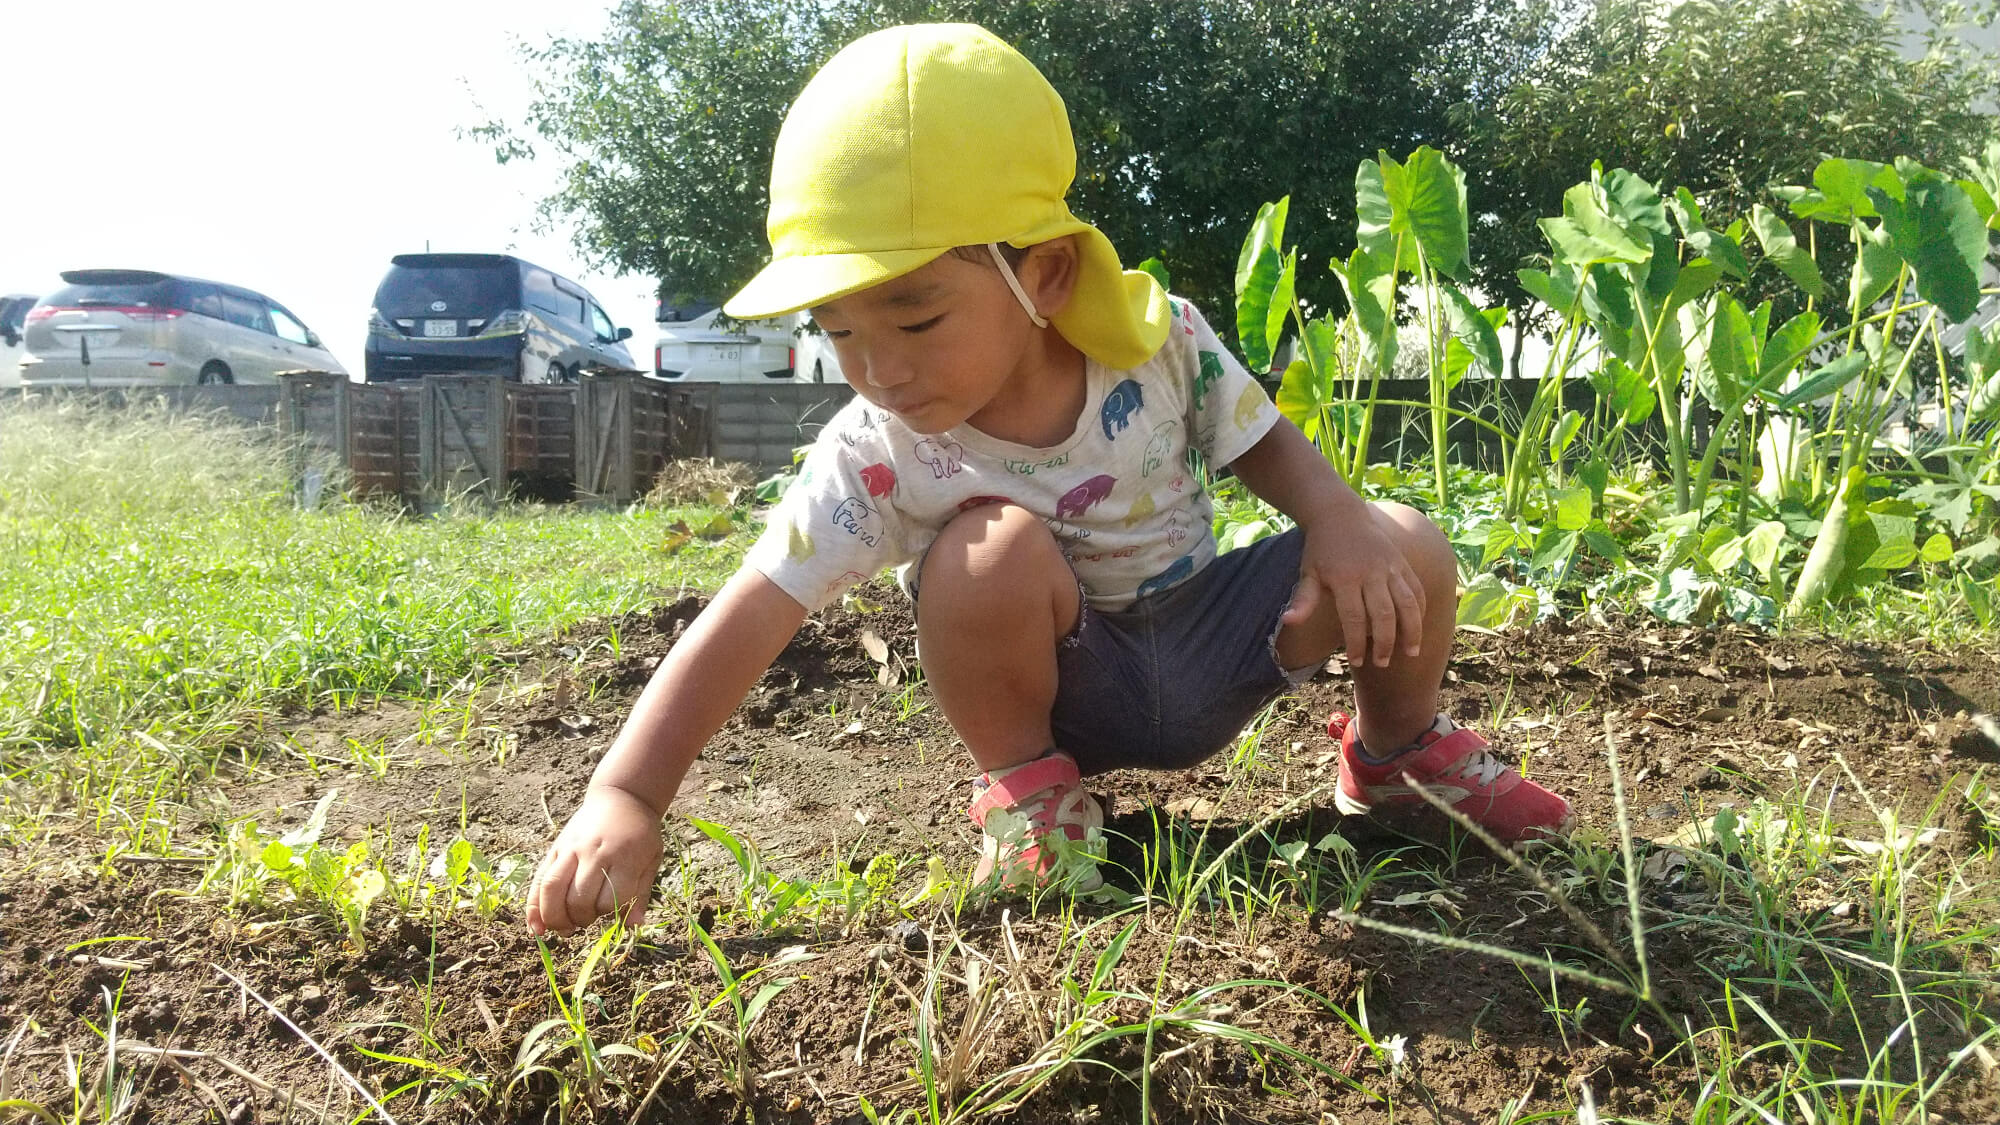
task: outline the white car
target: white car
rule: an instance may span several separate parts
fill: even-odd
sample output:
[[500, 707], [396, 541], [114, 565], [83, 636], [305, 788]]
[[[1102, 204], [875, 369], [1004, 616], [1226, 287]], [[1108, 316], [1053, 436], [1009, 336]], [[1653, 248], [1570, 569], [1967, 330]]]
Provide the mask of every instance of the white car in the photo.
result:
[[24, 339], [24, 322], [27, 311], [37, 302], [37, 296], [25, 294], [0, 295], [0, 389], [12, 388], [20, 386], [19, 364], [25, 352]]
[[118, 387], [169, 384], [275, 383], [278, 372], [303, 369], [346, 374], [318, 337], [286, 309], [260, 293], [231, 285], [146, 270], [66, 270], [63, 288], [41, 299], [25, 316], [25, 354], [20, 363], [20, 380], [27, 387], [46, 385]]
[[795, 367], [795, 345], [805, 314], [760, 321], [734, 321], [722, 316], [718, 305], [704, 301], [678, 305], [662, 300], [655, 311], [659, 331], [654, 352], [654, 375], [659, 379], [678, 382], [761, 382], [794, 381], [800, 373]]

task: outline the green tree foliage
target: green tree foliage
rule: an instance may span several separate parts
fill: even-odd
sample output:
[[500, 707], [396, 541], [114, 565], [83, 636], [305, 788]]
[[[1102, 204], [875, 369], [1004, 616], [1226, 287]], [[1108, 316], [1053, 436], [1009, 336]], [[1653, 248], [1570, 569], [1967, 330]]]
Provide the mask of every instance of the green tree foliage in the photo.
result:
[[[1994, 136], [2000, 93], [2000, 63], [1959, 33], [1969, 12], [1922, 0], [1886, 4], [1838, 0], [1601, 0], [1507, 91], [1487, 104], [1463, 106], [1462, 123], [1474, 149], [1466, 161], [1475, 213], [1475, 273], [1482, 290], [1518, 309], [1527, 301], [1514, 272], [1545, 249], [1535, 220], [1561, 209], [1563, 190], [1588, 174], [1593, 160], [1691, 191], [1713, 229], [1751, 217], [1757, 203], [1789, 215], [1771, 189], [1810, 180], [1814, 167], [1829, 155], [1887, 162], [1904, 155], [1936, 168], [1954, 168]], [[1784, 302], [1796, 297], [1780, 270], [1760, 271], [1760, 281]], [[1911, 28], [1928, 22], [1933, 34], [1919, 37]], [[1993, 18], [1989, 2], [1978, 18]]]
[[597, 40], [561, 40], [525, 52], [539, 91], [524, 124], [490, 123], [473, 130], [504, 160], [534, 155], [567, 162], [566, 180], [543, 207], [544, 220], [572, 227], [579, 250], [597, 265], [660, 277], [664, 295], [722, 293], [745, 281], [769, 253], [762, 234], [771, 145], [791, 97], [838, 46], [875, 28], [924, 20], [966, 20], [987, 25], [1038, 64], [1066, 99], [1080, 151], [1073, 209], [1101, 225], [1132, 263], [1156, 253], [1168, 262], [1178, 290], [1221, 310], [1229, 305], [1246, 201], [1291, 194], [1300, 223], [1300, 295], [1322, 307], [1340, 302], [1327, 261], [1352, 249], [1334, 217], [1352, 214], [1355, 166], [1382, 150], [1401, 152], [1452, 135], [1452, 107], [1509, 81], [1550, 21], [1545, 5], [1434, 0], [1365, 0], [1304, 4], [1281, 0], [817, 0], [624, 0]]

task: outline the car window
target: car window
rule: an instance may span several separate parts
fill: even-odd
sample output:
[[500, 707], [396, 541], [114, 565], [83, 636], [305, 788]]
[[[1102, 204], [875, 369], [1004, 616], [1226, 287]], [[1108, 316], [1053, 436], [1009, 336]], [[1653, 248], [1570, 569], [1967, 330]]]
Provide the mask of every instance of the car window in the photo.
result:
[[616, 330], [608, 316], [603, 310], [593, 303], [589, 307], [590, 317], [590, 324], [593, 332], [599, 339], [608, 341], [615, 340]]
[[273, 305], [267, 309], [277, 336], [289, 342], [310, 347], [310, 334], [303, 324], [280, 307]]
[[213, 286], [193, 283], [183, 283], [183, 299], [191, 313], [220, 320], [225, 318], [221, 295]]
[[532, 309], [547, 314], [573, 320], [579, 319], [576, 312], [578, 301], [573, 297], [560, 291], [553, 276], [545, 271], [529, 270], [524, 277], [524, 291], [525, 301]]
[[455, 318], [491, 318], [510, 308], [518, 308], [522, 295], [518, 266], [510, 260], [481, 265], [423, 266], [394, 266], [380, 284], [374, 301], [379, 313], [386, 318], [413, 318], [447, 316]]
[[559, 279], [554, 280], [555, 293], [555, 314], [566, 320], [580, 325], [586, 323], [587, 317], [585, 310], [586, 298]]
[[157, 281], [125, 282], [89, 282], [67, 285], [47, 297], [43, 303], [53, 307], [65, 308], [86, 307], [132, 307], [165, 308], [172, 304], [171, 281], [162, 279]]
[[224, 292], [220, 295], [225, 318], [228, 322], [268, 334], [273, 331], [264, 303], [235, 293]]

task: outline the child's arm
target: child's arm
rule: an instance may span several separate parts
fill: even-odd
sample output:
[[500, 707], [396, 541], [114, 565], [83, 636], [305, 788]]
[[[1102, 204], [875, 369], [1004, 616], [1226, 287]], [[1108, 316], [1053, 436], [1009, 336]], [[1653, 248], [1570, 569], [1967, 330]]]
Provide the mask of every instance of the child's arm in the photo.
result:
[[1309, 619], [1322, 596], [1331, 596], [1339, 616], [1350, 663], [1359, 666], [1372, 654], [1375, 663], [1386, 667], [1400, 636], [1407, 656], [1419, 653], [1425, 610], [1424, 587], [1400, 551], [1380, 529], [1363, 500], [1291, 421], [1280, 418], [1256, 444], [1229, 464], [1230, 469], [1258, 496], [1297, 522], [1307, 536], [1300, 585], [1282, 621], [1289, 626]]
[[618, 908], [627, 927], [641, 923], [662, 854], [659, 824], [692, 762], [798, 630], [807, 610], [757, 570], [744, 566], [729, 581], [667, 654], [594, 774], [584, 798], [543, 859], [527, 895], [526, 922], [532, 933], [566, 933]]

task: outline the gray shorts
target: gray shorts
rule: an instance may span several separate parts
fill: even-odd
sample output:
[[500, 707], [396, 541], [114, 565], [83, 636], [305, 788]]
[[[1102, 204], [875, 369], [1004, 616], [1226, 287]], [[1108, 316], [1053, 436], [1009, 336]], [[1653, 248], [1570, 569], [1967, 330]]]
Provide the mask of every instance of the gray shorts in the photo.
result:
[[1085, 775], [1123, 768], [1169, 770], [1193, 766], [1234, 742], [1256, 713], [1273, 698], [1318, 670], [1318, 665], [1287, 671], [1278, 664], [1274, 640], [1298, 580], [1304, 534], [1295, 529], [1224, 554], [1187, 581], [1112, 613], [1083, 606], [1076, 629], [1058, 645], [1058, 691], [1051, 718], [1056, 746], [1073, 755]]

